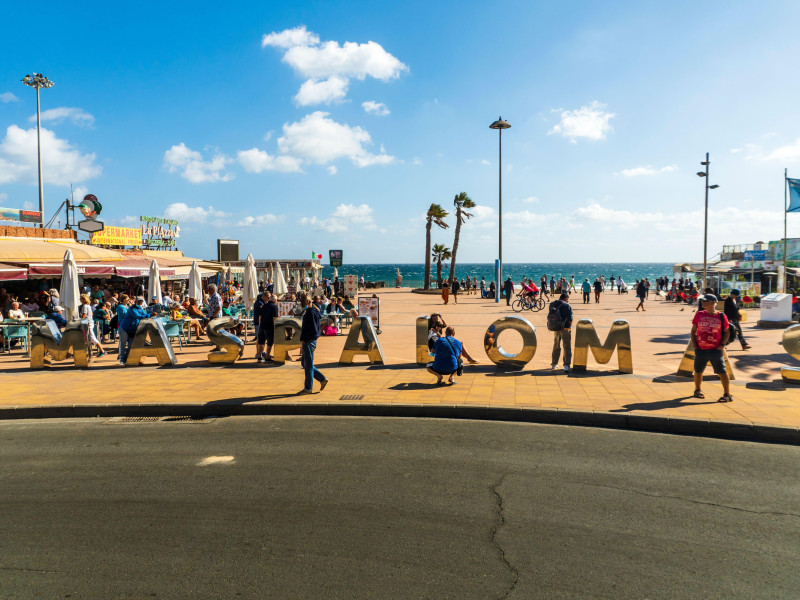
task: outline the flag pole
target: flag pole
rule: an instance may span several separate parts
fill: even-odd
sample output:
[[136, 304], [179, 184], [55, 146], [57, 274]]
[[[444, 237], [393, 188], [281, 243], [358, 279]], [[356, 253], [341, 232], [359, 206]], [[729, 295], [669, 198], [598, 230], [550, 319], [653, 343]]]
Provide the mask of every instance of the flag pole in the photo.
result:
[[786, 272], [787, 260], [787, 226], [788, 204], [788, 168], [785, 168], [785, 174], [784, 189], [785, 193], [784, 218], [784, 234], [783, 263], [783, 286], [781, 292], [782, 293], [786, 294], [787, 271]]

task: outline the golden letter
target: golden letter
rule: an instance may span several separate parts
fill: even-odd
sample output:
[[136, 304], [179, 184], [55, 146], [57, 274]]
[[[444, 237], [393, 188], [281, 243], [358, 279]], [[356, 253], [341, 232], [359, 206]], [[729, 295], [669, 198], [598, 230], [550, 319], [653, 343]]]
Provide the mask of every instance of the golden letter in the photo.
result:
[[421, 316], [416, 319], [416, 361], [418, 365], [423, 366], [433, 361], [428, 347], [428, 328], [429, 316]]
[[[683, 377], [693, 377], [694, 370], [695, 348], [693, 340], [690, 339], [689, 343], [680, 363], [678, 370], [676, 374]], [[727, 373], [731, 381], [735, 379], [733, 371], [725, 349], [723, 348], [723, 357]]]
[[[784, 330], [782, 338], [783, 349], [794, 358], [800, 360], [800, 323], [789, 327]], [[793, 367], [785, 367], [780, 369], [782, 378], [785, 382], [794, 383], [800, 383], [800, 369]]]
[[30, 367], [36, 369], [42, 368], [51, 361], [45, 359], [48, 355], [52, 361], [65, 361], [71, 352], [73, 356], [75, 366], [84, 368], [88, 366], [88, 352], [85, 333], [86, 326], [79, 320], [75, 320], [68, 322], [63, 333], [60, 332], [54, 321], [48, 320], [41, 324], [31, 324]]
[[[537, 341], [535, 327], [524, 318], [513, 316], [507, 316], [493, 322], [487, 329], [484, 340], [484, 348], [489, 359], [501, 368], [518, 370], [523, 368], [535, 355], [537, 347]], [[522, 350], [517, 355], [511, 355], [498, 345], [498, 340], [500, 333], [506, 330], [516, 331], [522, 336], [523, 344]]]
[[589, 348], [597, 363], [606, 364], [610, 361], [615, 349], [617, 349], [618, 357], [618, 371], [625, 373], [633, 373], [630, 327], [626, 320], [615, 320], [612, 324], [611, 329], [605, 342], [601, 344], [592, 320], [587, 318], [581, 318], [576, 324], [575, 347], [573, 357], [573, 371], [586, 371], [587, 367]]
[[300, 336], [302, 327], [300, 319], [296, 317], [279, 317], [274, 320], [274, 362], [279, 363], [285, 363], [289, 351], [301, 348]]
[[[360, 316], [354, 318], [339, 360], [339, 364], [352, 364], [355, 355], [366, 354], [372, 364], [384, 364], [384, 360], [379, 342], [370, 316]], [[358, 341], [362, 335], [364, 342]]]
[[209, 352], [207, 357], [210, 363], [223, 363], [232, 364], [240, 357], [240, 350], [244, 348], [244, 343], [241, 339], [226, 330], [236, 325], [235, 321], [232, 317], [226, 316], [222, 316], [214, 319], [208, 323], [207, 329], [209, 340], [220, 349]]
[[[155, 357], [159, 365], [174, 365], [178, 362], [167, 337], [161, 321], [151, 318], [140, 320], [127, 360], [126, 365], [132, 364], [136, 366], [141, 365], [141, 358], [148, 356]], [[150, 342], [151, 346], [146, 346], [146, 342]]]

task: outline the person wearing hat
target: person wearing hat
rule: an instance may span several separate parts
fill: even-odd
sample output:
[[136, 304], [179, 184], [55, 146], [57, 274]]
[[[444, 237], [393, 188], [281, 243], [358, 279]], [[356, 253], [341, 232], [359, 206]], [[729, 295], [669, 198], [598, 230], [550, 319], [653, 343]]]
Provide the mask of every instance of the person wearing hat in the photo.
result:
[[691, 338], [695, 346], [694, 379], [695, 389], [693, 397], [701, 399], [705, 397], [701, 390], [704, 371], [708, 362], [711, 362], [713, 370], [719, 377], [723, 387], [724, 395], [719, 398], [718, 402], [729, 402], [733, 400], [730, 394], [730, 381], [726, 369], [723, 349], [729, 338], [729, 323], [726, 315], [716, 310], [717, 297], [712, 294], [706, 294], [699, 299], [704, 309], [695, 313], [692, 323]]
[[513, 293], [514, 287], [513, 282], [510, 275], [503, 284], [503, 292], [505, 293], [507, 306], [510, 306], [511, 300]]
[[748, 344], [747, 344], [743, 335], [740, 320], [741, 317], [738, 303], [740, 299], [740, 291], [737, 289], [733, 289], [725, 300], [724, 307], [724, 313], [728, 319], [730, 326], [735, 330], [735, 335], [739, 340], [741, 344], [742, 350], [747, 350], [752, 347]]
[[63, 329], [67, 325], [67, 321], [63, 316], [63, 307], [57, 305], [52, 308], [52, 312], [47, 314], [46, 319], [54, 321], [59, 329]]

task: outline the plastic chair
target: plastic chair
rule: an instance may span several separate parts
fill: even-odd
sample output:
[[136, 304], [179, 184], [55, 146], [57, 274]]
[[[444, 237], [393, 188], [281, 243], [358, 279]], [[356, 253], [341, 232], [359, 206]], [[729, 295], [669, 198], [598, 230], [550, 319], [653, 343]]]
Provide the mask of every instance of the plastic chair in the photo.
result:
[[179, 321], [166, 321], [162, 323], [167, 336], [171, 343], [174, 338], [177, 338], [179, 342], [179, 347], [182, 351], [182, 338], [184, 334], [183, 322]]
[[24, 325], [9, 325], [2, 328], [3, 334], [3, 346], [6, 352], [10, 352], [11, 342], [14, 340], [22, 340], [22, 344], [26, 352], [28, 351], [28, 340], [27, 327]]

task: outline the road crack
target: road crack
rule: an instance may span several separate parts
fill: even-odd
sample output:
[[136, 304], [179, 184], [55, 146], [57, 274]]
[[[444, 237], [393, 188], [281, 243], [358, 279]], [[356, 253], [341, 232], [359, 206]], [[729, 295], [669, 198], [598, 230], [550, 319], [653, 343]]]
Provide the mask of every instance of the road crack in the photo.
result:
[[503, 548], [497, 540], [497, 536], [499, 531], [505, 524], [503, 497], [500, 493], [500, 489], [507, 475], [503, 475], [497, 483], [493, 485], [490, 489], [496, 500], [496, 508], [497, 520], [492, 530], [491, 541], [496, 548], [500, 559], [513, 577], [513, 581], [501, 596], [498, 596], [498, 600], [502, 600], [508, 597], [510, 593], [514, 590], [519, 580], [519, 571], [507, 560], [505, 552]]
[[65, 572], [59, 571], [48, 570], [27, 568], [13, 567], [8, 567], [0, 566], [0, 571], [9, 571], [29, 573], [52, 574], [65, 574]]

